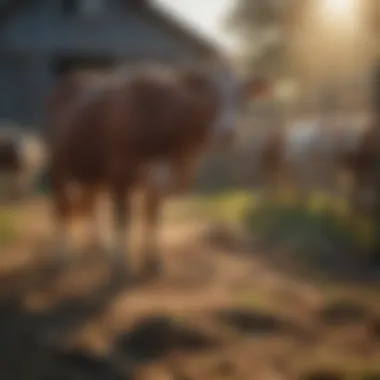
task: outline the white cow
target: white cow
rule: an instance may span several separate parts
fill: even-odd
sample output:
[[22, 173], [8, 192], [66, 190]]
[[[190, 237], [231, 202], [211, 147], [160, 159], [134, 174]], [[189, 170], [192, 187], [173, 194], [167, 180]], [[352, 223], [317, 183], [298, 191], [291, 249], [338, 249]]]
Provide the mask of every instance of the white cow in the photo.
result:
[[41, 172], [46, 162], [46, 154], [45, 147], [41, 138], [35, 133], [29, 132], [25, 129], [13, 125], [7, 124], [0, 127], [0, 141], [3, 141], [5, 145], [13, 147], [17, 160], [20, 164], [18, 168], [9, 170], [3, 167], [0, 171], [1, 195], [2, 199], [18, 198], [28, 196], [32, 190], [36, 179]]
[[[339, 190], [337, 182], [340, 169], [338, 159], [340, 152], [356, 151], [359, 147], [365, 130], [370, 124], [370, 116], [366, 113], [353, 115], [334, 115], [334, 117], [311, 116], [289, 120], [283, 125], [279, 126], [279, 132], [282, 136], [282, 151], [279, 155], [283, 161], [281, 169], [286, 169], [288, 177], [300, 190], [307, 192], [316, 188], [333, 191]], [[265, 149], [270, 141], [271, 135], [273, 136], [273, 128], [261, 128], [254, 133], [250, 140], [253, 141], [249, 145], [252, 152], [250, 155], [253, 162], [252, 171], [263, 178], [262, 173], [266, 168], [261, 164], [265, 153]]]

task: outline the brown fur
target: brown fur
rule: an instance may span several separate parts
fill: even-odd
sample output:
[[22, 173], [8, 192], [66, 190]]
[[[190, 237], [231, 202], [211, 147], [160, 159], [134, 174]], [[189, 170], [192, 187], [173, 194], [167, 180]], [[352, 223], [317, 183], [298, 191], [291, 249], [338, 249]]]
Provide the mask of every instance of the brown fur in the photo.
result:
[[265, 171], [270, 172], [276, 172], [282, 167], [282, 163], [284, 155], [285, 144], [284, 137], [284, 131], [277, 128], [270, 132], [267, 142], [264, 149], [263, 156], [263, 167]]
[[64, 78], [53, 90], [48, 107], [48, 133], [51, 157], [51, 173], [54, 211], [61, 228], [65, 228], [75, 207], [69, 191], [69, 184], [76, 183], [83, 188], [87, 199], [93, 200], [81, 208], [87, 212], [94, 206], [95, 196], [87, 196], [91, 192], [95, 194], [100, 188], [106, 188], [113, 200], [119, 237], [123, 239], [123, 235], [128, 223], [131, 193], [137, 185], [143, 183], [146, 189], [144, 211], [147, 232], [144, 249], [148, 255], [146, 264], [150, 268], [157, 266], [156, 247], [156, 232], [164, 190], [151, 181], [149, 170], [157, 164], [163, 164], [170, 169], [177, 188], [186, 189], [193, 179], [199, 159], [212, 141], [212, 126], [220, 106], [219, 96], [207, 73], [193, 69], [168, 69], [150, 66], [134, 70], [117, 72], [100, 82], [91, 84], [83, 82], [77, 77], [71, 76]]
[[0, 137], [0, 173], [16, 173], [20, 171], [22, 167], [21, 159], [18, 153], [16, 143], [12, 138], [6, 137]]
[[363, 199], [365, 190], [373, 190], [375, 185], [374, 180], [374, 173], [376, 161], [376, 151], [378, 142], [376, 127], [373, 119], [362, 133], [359, 143], [355, 150], [343, 151], [338, 152], [336, 159], [337, 166], [339, 171], [344, 171], [349, 174], [351, 181], [351, 202], [355, 211], [360, 213], [368, 209], [374, 209]]

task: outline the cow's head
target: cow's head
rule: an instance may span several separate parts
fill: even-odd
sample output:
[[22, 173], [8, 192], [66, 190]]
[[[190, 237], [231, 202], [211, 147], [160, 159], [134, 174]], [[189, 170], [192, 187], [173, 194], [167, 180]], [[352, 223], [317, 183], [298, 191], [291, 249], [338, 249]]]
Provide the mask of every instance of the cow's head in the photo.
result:
[[218, 111], [214, 126], [214, 135], [218, 146], [223, 146], [228, 145], [234, 138], [238, 130], [239, 122], [239, 116], [243, 107], [247, 102], [268, 94], [269, 92], [269, 86], [265, 80], [257, 77], [253, 77], [239, 78], [232, 68], [226, 65], [219, 65], [212, 71], [212, 79], [215, 85], [219, 99], [218, 104], [219, 104]]
[[210, 129], [211, 134], [212, 144], [217, 147], [223, 147], [227, 146], [233, 141], [239, 126], [239, 117], [242, 109], [245, 103], [258, 97], [266, 95], [269, 91], [269, 87], [266, 81], [260, 78], [251, 76], [243, 79], [239, 77], [233, 68], [223, 62], [218, 61], [199, 66], [184, 67], [186, 68], [180, 71], [180, 77], [186, 88], [192, 95], [198, 104], [198, 109], [201, 110], [200, 114], [206, 115], [207, 125]]

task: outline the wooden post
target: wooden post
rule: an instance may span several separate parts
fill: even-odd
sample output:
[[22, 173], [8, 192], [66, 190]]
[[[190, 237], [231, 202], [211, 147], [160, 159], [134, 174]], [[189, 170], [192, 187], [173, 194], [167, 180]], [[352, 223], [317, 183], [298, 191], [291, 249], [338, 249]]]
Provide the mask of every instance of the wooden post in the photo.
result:
[[373, 102], [375, 121], [375, 127], [377, 130], [376, 137], [377, 135], [377, 144], [378, 148], [376, 152], [376, 159], [373, 166], [374, 183], [375, 187], [376, 200], [376, 204], [374, 216], [375, 228], [375, 238], [374, 245], [373, 258], [380, 263], [380, 62], [378, 62], [376, 66], [374, 71], [373, 90]]

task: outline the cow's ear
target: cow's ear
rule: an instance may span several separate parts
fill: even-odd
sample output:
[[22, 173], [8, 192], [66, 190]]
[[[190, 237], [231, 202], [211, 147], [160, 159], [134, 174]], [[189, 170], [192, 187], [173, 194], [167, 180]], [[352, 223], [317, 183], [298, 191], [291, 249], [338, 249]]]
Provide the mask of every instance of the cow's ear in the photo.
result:
[[268, 81], [262, 78], [255, 77], [253, 78], [249, 78], [244, 81], [242, 87], [242, 92], [241, 94], [243, 102], [244, 101], [254, 100], [253, 99], [266, 97], [270, 95], [271, 91], [270, 85]]

